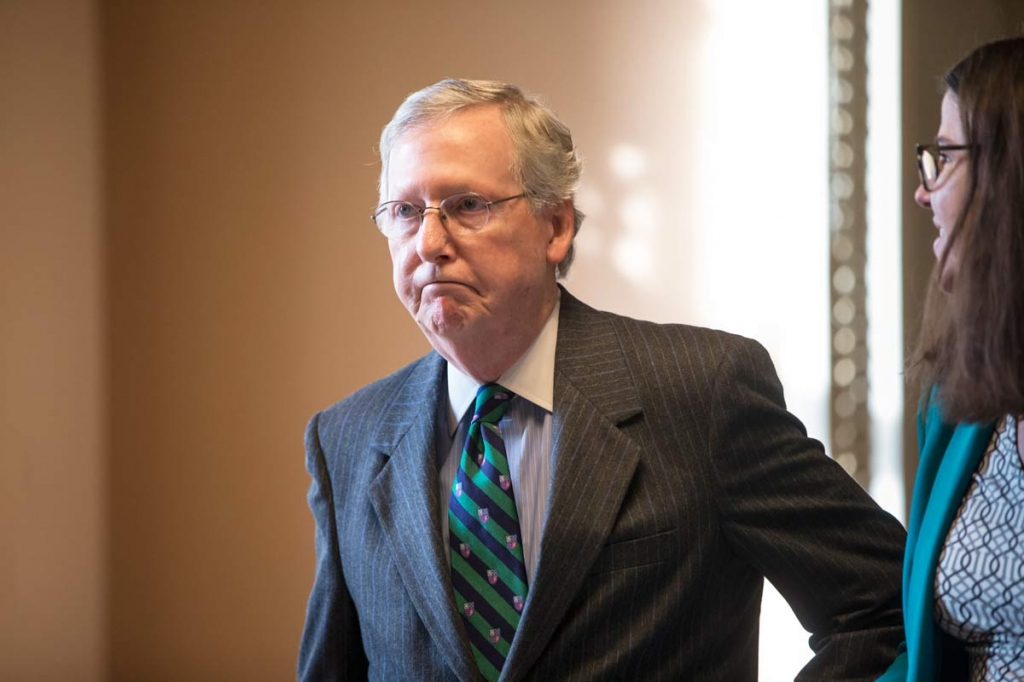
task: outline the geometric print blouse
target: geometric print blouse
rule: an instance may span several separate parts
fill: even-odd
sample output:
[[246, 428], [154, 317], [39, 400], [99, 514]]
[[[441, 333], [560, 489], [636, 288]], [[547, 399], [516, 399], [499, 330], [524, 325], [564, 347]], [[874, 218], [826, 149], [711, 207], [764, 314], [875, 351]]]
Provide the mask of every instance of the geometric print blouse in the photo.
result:
[[970, 659], [970, 682], [989, 682], [997, 680], [1024, 680], [1024, 469], [1018, 456], [1016, 419], [1009, 415], [1000, 420], [949, 531], [939, 559], [935, 581], [935, 621], [941, 629], [963, 643]]

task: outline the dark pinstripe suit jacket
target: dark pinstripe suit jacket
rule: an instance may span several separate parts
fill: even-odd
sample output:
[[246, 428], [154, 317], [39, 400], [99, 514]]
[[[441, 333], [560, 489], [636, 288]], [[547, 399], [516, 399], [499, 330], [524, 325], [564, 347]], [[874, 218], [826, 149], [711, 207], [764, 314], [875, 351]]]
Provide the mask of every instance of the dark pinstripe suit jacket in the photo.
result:
[[[782, 389], [767, 353], [756, 342], [724, 333], [680, 325], [658, 325], [593, 310], [563, 291], [554, 380], [553, 463], [547, 519], [525, 608], [501, 680], [756, 680], [758, 624], [763, 575], [780, 589], [811, 636], [814, 655], [799, 679], [869, 680], [885, 671], [903, 637], [900, 607], [901, 561], [905, 536], [900, 524], [878, 508], [785, 410]], [[299, 677], [304, 680], [478, 680], [478, 673], [453, 600], [437, 515], [438, 484], [435, 429], [446, 399], [444, 360], [434, 352], [313, 417], [307, 432], [307, 467], [313, 479], [308, 499], [316, 524], [317, 567], [299, 656]]]

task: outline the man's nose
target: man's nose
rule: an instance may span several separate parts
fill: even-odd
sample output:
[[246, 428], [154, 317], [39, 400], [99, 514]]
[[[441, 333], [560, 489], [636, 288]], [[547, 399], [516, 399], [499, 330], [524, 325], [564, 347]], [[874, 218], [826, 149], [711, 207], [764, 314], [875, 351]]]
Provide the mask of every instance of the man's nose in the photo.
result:
[[[424, 210], [420, 227], [416, 235], [417, 249], [421, 259], [426, 262], [432, 262], [451, 253], [451, 236], [448, 230], [447, 217], [439, 207], [429, 207]], [[432, 215], [429, 211], [437, 211]]]

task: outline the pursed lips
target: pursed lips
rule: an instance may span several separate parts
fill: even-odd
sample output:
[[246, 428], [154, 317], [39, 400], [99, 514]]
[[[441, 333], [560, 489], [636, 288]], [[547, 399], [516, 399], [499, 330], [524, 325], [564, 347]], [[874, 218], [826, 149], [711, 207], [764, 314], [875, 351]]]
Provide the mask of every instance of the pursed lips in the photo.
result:
[[429, 290], [436, 295], [438, 293], [443, 293], [444, 290], [448, 288], [465, 288], [474, 289], [470, 286], [462, 282], [453, 280], [433, 280], [426, 283], [420, 287], [421, 294], [427, 292]]

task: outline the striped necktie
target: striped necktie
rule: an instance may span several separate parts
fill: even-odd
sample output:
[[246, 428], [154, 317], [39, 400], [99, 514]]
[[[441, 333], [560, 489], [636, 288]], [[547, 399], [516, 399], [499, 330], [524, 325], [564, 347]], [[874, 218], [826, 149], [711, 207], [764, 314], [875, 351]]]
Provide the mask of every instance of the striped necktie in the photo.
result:
[[497, 423], [507, 411], [513, 394], [502, 386], [492, 383], [481, 387], [477, 393], [474, 412], [449, 500], [451, 575], [457, 609], [461, 612], [478, 667], [487, 680], [497, 680], [516, 631], [527, 594], [527, 584], [519, 522], [504, 443]]

